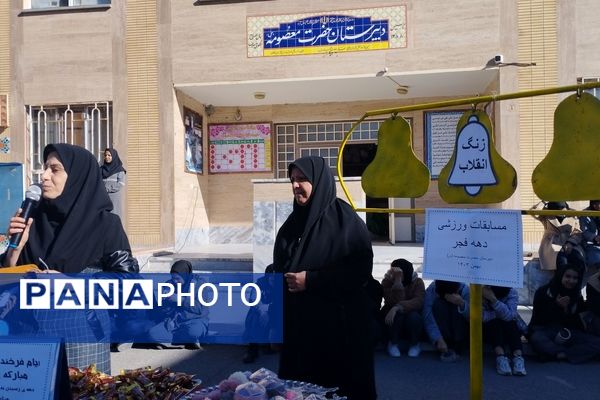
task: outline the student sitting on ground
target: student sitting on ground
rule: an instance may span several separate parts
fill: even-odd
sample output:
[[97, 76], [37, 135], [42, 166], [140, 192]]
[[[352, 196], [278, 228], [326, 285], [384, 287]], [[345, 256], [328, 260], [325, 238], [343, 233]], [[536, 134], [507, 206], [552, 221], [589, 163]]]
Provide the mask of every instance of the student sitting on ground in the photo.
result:
[[391, 263], [391, 267], [386, 273], [382, 282], [384, 302], [384, 306], [381, 311], [381, 316], [386, 326], [389, 340], [387, 348], [389, 355], [393, 357], [400, 357], [401, 353], [398, 345], [401, 339], [407, 339], [409, 344], [408, 357], [418, 357], [421, 351], [419, 343], [423, 329], [421, 313], [424, 301], [425, 289], [423, 281], [414, 271], [412, 263], [404, 259], [396, 259]]
[[[522, 354], [521, 334], [526, 332], [526, 324], [520, 317], [517, 311], [518, 299], [518, 294], [516, 290], [512, 288], [495, 286], [485, 286], [482, 288], [483, 302], [483, 337], [485, 341], [492, 345], [496, 356], [496, 369], [499, 375], [511, 375], [522, 376], [526, 375], [525, 364]], [[512, 353], [512, 371], [508, 357], [505, 354], [505, 348], [507, 345]]]
[[432, 344], [436, 347], [440, 354], [440, 359], [445, 362], [455, 362], [458, 358], [457, 353], [466, 347], [468, 338], [469, 294], [468, 286], [462, 283], [437, 280], [429, 285], [425, 293], [423, 312], [423, 318], [425, 330]]
[[568, 265], [557, 270], [549, 283], [541, 287], [535, 292], [532, 317], [529, 326], [529, 341], [542, 360], [567, 360], [572, 363], [581, 363], [595, 359], [600, 356], [600, 338], [584, 332], [584, 326], [579, 314], [584, 310], [584, 303], [581, 293], [581, 286], [583, 270], [580, 266]]
[[[192, 307], [190, 297], [183, 297], [180, 307], [177, 304], [176, 294], [165, 300], [162, 311], [165, 317], [149, 331], [149, 337], [152, 342], [162, 342], [164, 338], [171, 338], [172, 345], [182, 345], [187, 349], [192, 350], [201, 349], [198, 342], [208, 333], [208, 309], [196, 301]], [[176, 285], [181, 283], [181, 291], [186, 293], [190, 292], [190, 285], [194, 279], [192, 268], [192, 264], [186, 260], [178, 260], [171, 266], [171, 280], [168, 282]], [[197, 288], [202, 282], [196, 282]]]
[[584, 320], [586, 327], [586, 332], [593, 334], [600, 337], [600, 271], [589, 277], [586, 287], [586, 300], [585, 304], [586, 310], [586, 314]]

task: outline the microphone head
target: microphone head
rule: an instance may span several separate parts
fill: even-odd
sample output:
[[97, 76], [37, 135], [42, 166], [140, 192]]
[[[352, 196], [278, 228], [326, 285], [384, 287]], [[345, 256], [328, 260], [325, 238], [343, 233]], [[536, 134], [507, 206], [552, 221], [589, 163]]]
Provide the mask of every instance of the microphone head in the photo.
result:
[[31, 185], [27, 190], [25, 194], [25, 197], [35, 201], [39, 201], [41, 197], [42, 191], [39, 185]]

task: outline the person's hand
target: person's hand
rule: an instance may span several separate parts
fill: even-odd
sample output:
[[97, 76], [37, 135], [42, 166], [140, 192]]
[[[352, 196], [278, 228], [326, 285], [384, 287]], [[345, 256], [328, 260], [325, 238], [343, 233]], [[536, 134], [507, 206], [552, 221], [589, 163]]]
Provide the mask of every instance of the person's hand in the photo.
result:
[[384, 279], [391, 280], [393, 280], [394, 274], [393, 269], [391, 268], [387, 270], [384, 276]]
[[448, 347], [444, 339], [443, 338], [439, 338], [436, 342], [435, 344], [437, 349], [440, 353], [445, 353], [448, 351]]
[[287, 273], [284, 275], [290, 292], [295, 293], [304, 291], [306, 288], [306, 271], [295, 273]]
[[402, 282], [403, 280], [403, 272], [401, 268], [399, 268], [395, 267], [397, 268], [392, 268], [393, 272], [394, 280], [395, 283]]
[[564, 296], [558, 295], [556, 299], [556, 303], [566, 312], [569, 304], [570, 302], [570, 297], [568, 296]]
[[449, 294], [445, 294], [444, 299], [450, 303], [455, 305], [461, 308], [464, 307], [465, 302], [464, 301], [462, 297], [457, 293], [447, 293]]
[[21, 239], [17, 246], [16, 250], [20, 252], [24, 246], [28, 239], [31, 225], [33, 221], [32, 217], [27, 221], [23, 218], [19, 216], [22, 212], [22, 208], [18, 208], [16, 215], [10, 219], [7, 235], [10, 238], [13, 234], [22, 233]]
[[385, 319], [385, 323], [386, 325], [391, 327], [393, 324], [395, 316], [398, 310], [397, 306], [395, 306], [391, 308], [386, 315]]
[[496, 302], [497, 300], [494, 293], [490, 287], [488, 286], [483, 286], [482, 289], [482, 294], [484, 299], [488, 301], [492, 304]]

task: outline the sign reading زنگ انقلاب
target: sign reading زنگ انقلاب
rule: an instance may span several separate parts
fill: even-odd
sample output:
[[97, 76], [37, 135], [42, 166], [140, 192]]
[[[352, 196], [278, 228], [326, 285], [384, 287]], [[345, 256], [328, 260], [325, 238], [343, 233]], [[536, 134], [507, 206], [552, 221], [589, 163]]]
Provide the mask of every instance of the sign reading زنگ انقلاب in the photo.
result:
[[521, 212], [516, 210], [446, 209], [426, 209], [423, 278], [518, 288], [523, 287], [523, 253]]
[[0, 341], [0, 400], [8, 399], [13, 400], [44, 400], [54, 398], [60, 343], [29, 343], [21, 341], [13, 340]]

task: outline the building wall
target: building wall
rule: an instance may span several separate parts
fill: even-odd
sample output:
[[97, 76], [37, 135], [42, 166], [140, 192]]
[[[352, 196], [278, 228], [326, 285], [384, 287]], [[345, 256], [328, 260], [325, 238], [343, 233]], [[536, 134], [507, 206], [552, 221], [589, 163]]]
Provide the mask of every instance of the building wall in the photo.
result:
[[341, 53], [326, 55], [248, 58], [246, 44], [246, 16], [308, 13], [318, 13], [339, 10], [379, 7], [399, 4], [374, 0], [347, 0], [342, 3], [334, 0], [310, 1], [278, 0], [235, 4], [193, 6], [193, 2], [172, 2], [173, 32], [173, 77], [175, 84], [316, 76], [334, 76], [377, 72], [387, 65], [398, 71], [412, 71], [477, 67], [482, 68], [490, 57], [498, 51], [500, 39], [500, 2], [493, 0], [462, 0], [449, 3], [442, 0], [414, 1], [403, 1], [407, 8], [407, 47], [403, 49]]
[[[184, 172], [182, 107], [189, 107], [203, 116], [204, 150], [208, 147], [207, 124], [235, 122], [236, 107], [217, 107], [211, 117], [205, 114], [202, 99], [193, 99], [173, 89], [173, 85], [219, 82], [372, 74], [386, 66], [405, 73], [442, 70], [480, 69], [493, 54], [503, 54], [507, 60], [538, 63], [535, 68], [501, 68], [498, 80], [487, 89], [492, 94], [575, 83], [576, 77], [599, 77], [600, 54], [594, 50], [600, 28], [594, 18], [600, 8], [596, 0], [561, 1], [527, 0], [461, 0], [451, 3], [441, 0], [408, 0], [402, 3], [407, 7], [407, 47], [402, 49], [298, 56], [247, 58], [246, 21], [247, 16], [306, 13], [318, 14], [338, 10], [398, 5], [378, 0], [316, 1], [283, 0], [194, 6], [192, 1], [153, 2], [130, 0], [126, 2], [114, 1], [108, 10], [22, 13], [18, 2], [12, 2], [9, 9], [10, 29], [0, 18], [0, 32], [10, 31], [10, 41], [0, 39], [0, 53], [11, 60], [8, 66], [0, 61], [0, 91], [10, 89], [11, 146], [10, 161], [27, 162], [25, 105], [100, 101], [113, 101], [114, 142], [130, 172], [127, 191], [128, 205], [126, 224], [136, 246], [192, 245], [196, 244], [252, 241], [254, 180], [272, 179], [275, 172], [242, 174], [209, 174], [206, 150], [202, 175]], [[519, 170], [519, 187], [515, 195], [501, 205], [507, 208], [527, 208], [537, 200], [530, 186], [531, 171], [547, 151], [552, 139], [552, 112], [563, 96], [546, 96], [540, 98], [499, 102], [492, 106], [498, 149]], [[356, 120], [369, 110], [440, 100], [436, 98], [410, 100], [273, 105], [241, 108], [242, 122], [290, 122]], [[406, 113], [413, 120], [415, 153], [423, 160], [423, 112]], [[417, 208], [444, 205], [437, 193], [437, 181], [432, 181], [426, 195], [414, 201]], [[538, 241], [539, 224], [525, 219], [526, 240]], [[422, 216], [416, 215], [416, 225], [422, 225]]]

